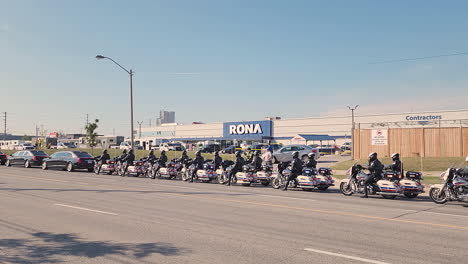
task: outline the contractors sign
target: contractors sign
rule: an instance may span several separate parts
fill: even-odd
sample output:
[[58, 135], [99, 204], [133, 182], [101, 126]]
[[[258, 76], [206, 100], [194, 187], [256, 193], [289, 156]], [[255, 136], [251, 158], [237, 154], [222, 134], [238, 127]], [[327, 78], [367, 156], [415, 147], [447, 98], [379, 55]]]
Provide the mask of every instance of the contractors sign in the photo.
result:
[[261, 139], [265, 137], [271, 137], [272, 133], [272, 122], [268, 120], [264, 121], [257, 121], [235, 122], [228, 122], [223, 124], [223, 134], [224, 138], [231, 139]]
[[384, 129], [373, 129], [371, 135], [371, 139], [372, 145], [387, 145], [388, 143], [388, 130]]

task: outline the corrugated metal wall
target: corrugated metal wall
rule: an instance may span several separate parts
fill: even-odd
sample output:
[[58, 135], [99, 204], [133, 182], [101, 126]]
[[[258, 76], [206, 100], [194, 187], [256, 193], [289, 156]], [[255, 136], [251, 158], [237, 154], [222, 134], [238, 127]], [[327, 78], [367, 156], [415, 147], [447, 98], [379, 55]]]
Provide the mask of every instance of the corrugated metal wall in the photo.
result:
[[354, 159], [360, 159], [367, 158], [368, 154], [372, 152], [377, 152], [382, 157], [387, 157], [396, 152], [400, 153], [403, 157], [453, 157], [468, 156], [468, 128], [458, 128], [392, 128], [388, 129], [388, 145], [372, 145], [372, 141], [371, 137], [372, 129], [355, 129], [354, 152]]

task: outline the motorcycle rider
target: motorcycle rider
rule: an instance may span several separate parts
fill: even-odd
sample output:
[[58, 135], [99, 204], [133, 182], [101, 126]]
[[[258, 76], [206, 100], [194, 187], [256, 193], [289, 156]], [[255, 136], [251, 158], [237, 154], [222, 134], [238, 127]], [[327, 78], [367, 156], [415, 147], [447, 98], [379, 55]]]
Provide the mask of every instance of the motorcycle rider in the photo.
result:
[[238, 172], [242, 171], [242, 167], [244, 166], [245, 162], [244, 158], [242, 156], [240, 151], [236, 151], [235, 153], [236, 159], [235, 163], [231, 172], [228, 176], [228, 181], [225, 185], [229, 186], [231, 185], [231, 181], [232, 175], [234, 175]]
[[125, 172], [126, 173], [129, 166], [134, 164], [132, 163], [135, 161], [135, 157], [133, 149], [130, 149], [127, 155], [126, 156], [124, 161], [125, 163], [124, 174], [123, 172], [122, 176], [125, 176]]
[[313, 153], [309, 153], [308, 156], [308, 160], [304, 166], [307, 168], [311, 168], [316, 169], [317, 163], [317, 161], [315, 159], [315, 154]]
[[219, 169], [221, 166], [223, 161], [221, 157], [220, 156], [218, 151], [215, 151], [214, 156], [214, 162], [215, 170]]
[[100, 158], [98, 159], [99, 165], [98, 171], [97, 174], [99, 174], [101, 169], [102, 165], [107, 163], [108, 160], [110, 160], [110, 156], [107, 151], [107, 149], [104, 149], [102, 154]]
[[385, 166], [385, 169], [390, 169], [390, 170], [401, 174], [402, 177], [403, 173], [403, 167], [402, 163], [400, 159], [400, 154], [398, 153], [393, 153], [391, 157], [392, 157], [393, 163], [389, 165]]
[[195, 167], [194, 171], [193, 171], [191, 180], [188, 182], [193, 182], [196, 174], [199, 169], [203, 169], [204, 161], [203, 155], [202, 157], [200, 150], [195, 153], [195, 158], [192, 163]]
[[156, 156], [154, 154], [154, 150], [150, 150], [149, 154], [148, 155], [148, 160], [152, 161], [156, 160]]
[[159, 159], [159, 163], [160, 167], [166, 167], [166, 165], [168, 158], [167, 158], [165, 150], [162, 150], [161, 153], [161, 155]]
[[376, 184], [377, 181], [380, 180], [383, 170], [384, 166], [378, 159], [378, 154], [375, 152], [373, 152], [369, 154], [369, 161], [367, 169], [368, 169], [370, 173], [369, 178], [365, 181], [364, 186], [365, 195], [361, 197], [364, 198], [368, 198], [368, 185], [371, 184], [377, 187]]
[[125, 148], [122, 153], [122, 154], [118, 159], [123, 162], [126, 158], [128, 154], [127, 155], [127, 151]]
[[260, 171], [262, 167], [262, 159], [261, 159], [259, 151], [255, 151], [253, 157], [253, 158], [250, 164], [255, 168], [255, 171]]
[[299, 153], [300, 152], [296, 151], [292, 153], [293, 157], [293, 160], [291, 164], [291, 173], [287, 180], [287, 181], [283, 189], [283, 191], [287, 191], [287, 188], [290, 182], [291, 181], [296, 178], [298, 178], [296, 177], [302, 173], [303, 165], [303, 163], [301, 159], [299, 159]]
[[187, 156], [187, 152], [185, 149], [182, 153], [181, 157], [179, 158], [178, 162], [182, 162], [180, 163], [184, 164], [190, 159], [188, 155]]

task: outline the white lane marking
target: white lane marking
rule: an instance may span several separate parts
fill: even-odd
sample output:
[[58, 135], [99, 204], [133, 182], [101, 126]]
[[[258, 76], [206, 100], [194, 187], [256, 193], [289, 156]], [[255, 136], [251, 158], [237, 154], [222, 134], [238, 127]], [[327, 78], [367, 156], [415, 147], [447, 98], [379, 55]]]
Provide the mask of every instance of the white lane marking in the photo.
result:
[[68, 205], [62, 204], [54, 204], [55, 206], [59, 206], [71, 208], [76, 209], [88, 211], [99, 213], [111, 215], [116, 215], [114, 216], [118, 215], [118, 214], [110, 212], [101, 211], [87, 208], [80, 207]]
[[272, 197], [277, 198], [292, 199], [298, 200], [313, 201], [318, 201], [316, 200], [304, 198], [289, 197], [285, 196], [268, 195], [265, 194], [257, 194], [260, 196]]
[[357, 257], [341, 254], [325, 251], [310, 248], [306, 248], [303, 250], [307, 251], [319, 253], [333, 256], [350, 259], [368, 263], [379, 264], [388, 264], [390, 263], [379, 261], [373, 260]]

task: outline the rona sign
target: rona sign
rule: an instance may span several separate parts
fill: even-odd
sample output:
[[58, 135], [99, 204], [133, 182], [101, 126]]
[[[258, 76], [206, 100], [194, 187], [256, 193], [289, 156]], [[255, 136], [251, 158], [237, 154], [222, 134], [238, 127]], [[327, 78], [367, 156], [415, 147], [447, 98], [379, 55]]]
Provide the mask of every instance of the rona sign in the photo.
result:
[[261, 139], [265, 137], [271, 137], [271, 133], [272, 121], [248, 121], [246, 122], [229, 122], [223, 124], [223, 134], [224, 138], [231, 139]]

